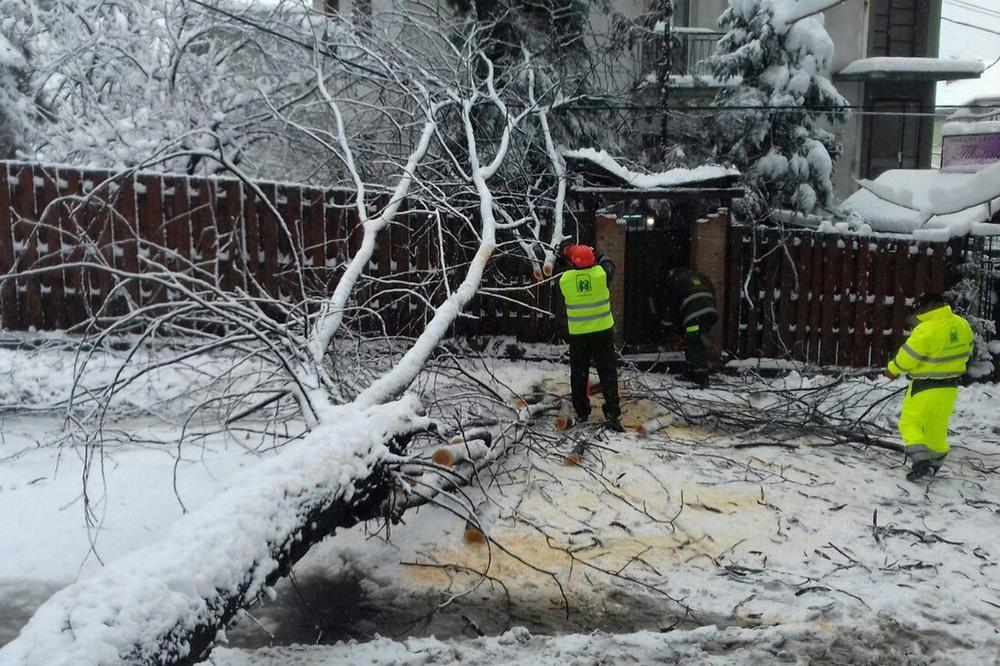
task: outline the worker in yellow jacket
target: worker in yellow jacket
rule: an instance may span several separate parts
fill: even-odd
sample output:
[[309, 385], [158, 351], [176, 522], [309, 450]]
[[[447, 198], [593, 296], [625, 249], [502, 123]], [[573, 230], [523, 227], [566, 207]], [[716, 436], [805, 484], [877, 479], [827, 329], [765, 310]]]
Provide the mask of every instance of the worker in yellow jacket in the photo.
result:
[[904, 374], [910, 379], [898, 425], [905, 445], [906, 457], [914, 463], [906, 478], [913, 481], [937, 472], [949, 451], [947, 436], [948, 425], [957, 398], [959, 381], [964, 374], [973, 349], [974, 335], [968, 321], [953, 312], [940, 294], [928, 293], [918, 298], [915, 307], [916, 324], [910, 336], [888, 365], [885, 374], [892, 379]]
[[616, 267], [613, 262], [586, 245], [568, 243], [563, 250], [563, 256], [571, 265], [560, 276], [559, 285], [567, 313], [572, 401], [580, 423], [588, 422], [591, 408], [588, 392], [589, 369], [592, 362], [596, 367], [605, 401], [603, 409], [607, 427], [620, 433], [625, 429], [621, 426], [614, 338], [614, 320], [611, 307], [610, 285]]

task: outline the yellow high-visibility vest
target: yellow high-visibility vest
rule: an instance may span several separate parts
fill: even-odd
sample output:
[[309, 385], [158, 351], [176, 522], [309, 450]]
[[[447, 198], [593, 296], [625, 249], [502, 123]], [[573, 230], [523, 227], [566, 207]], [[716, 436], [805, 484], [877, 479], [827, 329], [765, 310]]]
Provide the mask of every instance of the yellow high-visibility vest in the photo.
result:
[[565, 271], [560, 278], [559, 285], [566, 304], [568, 329], [570, 335], [576, 335], [599, 332], [612, 328], [614, 324], [611, 308], [607, 274], [599, 264], [586, 269], [573, 269]]
[[905, 374], [914, 379], [944, 379], [960, 377], [964, 374], [973, 350], [974, 335], [968, 322], [962, 317], [954, 314], [950, 306], [944, 306], [916, 316], [919, 322], [893, 360], [889, 362], [888, 369], [895, 374]]

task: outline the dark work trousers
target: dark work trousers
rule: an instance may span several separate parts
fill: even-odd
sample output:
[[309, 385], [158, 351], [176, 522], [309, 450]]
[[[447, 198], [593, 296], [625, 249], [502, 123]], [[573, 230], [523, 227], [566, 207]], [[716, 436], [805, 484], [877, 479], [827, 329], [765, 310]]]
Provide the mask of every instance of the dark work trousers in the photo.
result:
[[699, 330], [685, 333], [685, 356], [688, 366], [688, 371], [695, 380], [706, 381], [711, 371], [711, 344], [709, 337], [713, 322], [699, 322]]
[[609, 419], [617, 419], [620, 415], [614, 334], [613, 328], [604, 331], [578, 335], [569, 335], [569, 344], [571, 375], [571, 385], [573, 405], [579, 419], [584, 422], [590, 415], [590, 403], [587, 392], [590, 365], [592, 361], [597, 370], [605, 400], [604, 411], [605, 417]]

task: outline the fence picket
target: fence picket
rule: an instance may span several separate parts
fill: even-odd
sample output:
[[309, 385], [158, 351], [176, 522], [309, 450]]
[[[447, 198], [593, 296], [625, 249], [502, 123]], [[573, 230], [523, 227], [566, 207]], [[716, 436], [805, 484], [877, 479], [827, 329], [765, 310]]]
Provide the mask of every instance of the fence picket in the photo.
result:
[[799, 278], [797, 299], [793, 358], [803, 360], [808, 359], [808, 339], [810, 294], [812, 286], [812, 269], [815, 237], [812, 235], [800, 237], [800, 262], [798, 268]]
[[[54, 168], [36, 169], [36, 175], [42, 179], [42, 186], [40, 191], [36, 182], [36, 201], [42, 206], [36, 210], [40, 222], [39, 234], [47, 249], [39, 255], [39, 265], [47, 267], [64, 263], [62, 252], [62, 230], [58, 205], [48, 209], [49, 203], [58, 199], [58, 175]], [[42, 277], [42, 285], [48, 293], [48, 299], [43, 298], [43, 308], [46, 327], [57, 330], [66, 328], [67, 323], [63, 271], [48, 271]], [[45, 219], [41, 219], [46, 210]]]
[[818, 363], [825, 366], [836, 364], [837, 359], [836, 350], [837, 337], [835, 333], [838, 322], [839, 308], [836, 299], [838, 295], [842, 294], [843, 274], [845, 267], [840, 261], [846, 256], [840, 251], [843, 241], [835, 236], [829, 235], [825, 237], [823, 262], [824, 276], [823, 291], [821, 304], [820, 341], [820, 350], [816, 357]]
[[[14, 227], [15, 254], [18, 258], [17, 263], [18, 270], [26, 270], [36, 268], [37, 259], [38, 233], [34, 221], [36, 219], [34, 175], [31, 165], [23, 165], [17, 175], [17, 192], [14, 202], [14, 212], [17, 220]], [[35, 275], [19, 279], [17, 284], [19, 307], [22, 326], [33, 327], [39, 330], [43, 328], [44, 322], [41, 299], [41, 277]]]
[[837, 315], [837, 321], [838, 331], [835, 337], [837, 346], [834, 362], [841, 366], [850, 365], [853, 350], [851, 344], [854, 333], [854, 313], [856, 302], [858, 278], [856, 268], [858, 243], [856, 239], [842, 238], [844, 252], [841, 264], [840, 277], [841, 283], [838, 291], [840, 300]]
[[852, 326], [853, 330], [853, 343], [850, 350], [850, 361], [844, 362], [854, 366], [864, 366], [868, 364], [870, 352], [871, 336], [867, 331], [871, 310], [868, 300], [871, 289], [871, 249], [872, 243], [863, 237], [858, 243], [856, 254], [856, 296]]
[[827, 276], [824, 270], [827, 255], [826, 248], [829, 237], [825, 234], [819, 234], [814, 237], [814, 244], [812, 257], [811, 284], [809, 294], [809, 310], [808, 351], [807, 360], [814, 363], [821, 363], [820, 348], [822, 334], [821, 324], [822, 320], [823, 296]]
[[[14, 279], [4, 279], [0, 285], [0, 319], [5, 330], [11, 330], [19, 328], [17, 289]], [[12, 224], [0, 225], [0, 264], [2, 264], [2, 274], [14, 268], [15, 262], [14, 241]], [[6, 164], [0, 163], [0, 219], [10, 220], [12, 216], [12, 207], [10, 173]]]
[[[165, 243], [163, 214], [164, 210], [163, 194], [164, 180], [159, 177], [151, 177], [143, 180], [144, 194], [137, 200], [139, 237], [143, 242], [140, 248], [141, 268], [142, 272], [153, 271], [163, 271], [166, 259], [164, 249]], [[141, 283], [142, 297], [143, 304], [162, 304], [166, 299], [166, 290], [161, 284], [146, 280]]]
[[784, 356], [790, 354], [794, 346], [794, 333], [792, 329], [799, 297], [799, 291], [796, 287], [800, 278], [798, 266], [801, 262], [801, 247], [800, 238], [781, 236], [781, 246], [778, 251], [779, 257], [779, 267], [777, 315], [778, 321], [776, 339], [778, 354]]
[[871, 362], [872, 366], [882, 366], [888, 358], [885, 330], [890, 320], [888, 315], [891, 306], [885, 302], [891, 291], [891, 257], [888, 244], [878, 245], [877, 253], [873, 255], [875, 291], [872, 306], [872, 321]]

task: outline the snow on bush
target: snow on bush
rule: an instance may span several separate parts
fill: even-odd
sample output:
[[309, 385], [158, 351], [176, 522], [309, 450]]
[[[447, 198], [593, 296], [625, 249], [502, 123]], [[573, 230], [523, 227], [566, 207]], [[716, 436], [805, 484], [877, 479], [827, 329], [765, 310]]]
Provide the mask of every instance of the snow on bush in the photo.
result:
[[975, 263], [965, 263], [959, 269], [964, 278], [947, 292], [946, 296], [958, 313], [963, 315], [969, 322], [975, 335], [975, 344], [968, 368], [968, 374], [975, 379], [987, 378], [994, 373], [994, 350], [997, 346], [997, 331], [996, 322], [979, 316], [975, 313], [981, 312], [981, 284], [985, 277], [983, 268]]
[[717, 79], [741, 79], [741, 85], [726, 89], [716, 97], [716, 105], [728, 107], [718, 113], [713, 133], [717, 158], [730, 161], [740, 168], [754, 186], [764, 192], [768, 201], [751, 201], [751, 207], [761, 213], [772, 201], [808, 213], [818, 206], [831, 207], [833, 200], [833, 162], [842, 152], [836, 135], [820, 127], [821, 121], [843, 120], [847, 103], [828, 78], [835, 48], [824, 27], [822, 17], [810, 15], [833, 3], [795, 3], [790, 0], [732, 0], [720, 19], [720, 25], [727, 30], [709, 64]]
[[27, 141], [35, 116], [33, 103], [26, 84], [28, 62], [25, 56], [24, 47], [29, 28], [29, 23], [25, 3], [20, 0], [0, 0], [0, 158], [12, 156], [15, 149]]

